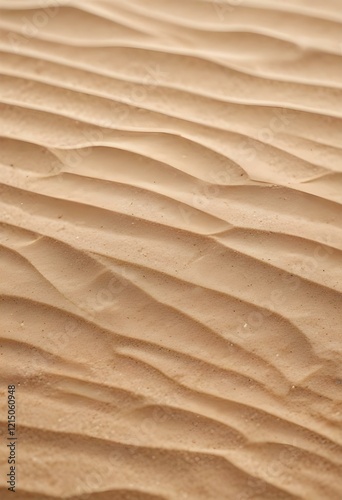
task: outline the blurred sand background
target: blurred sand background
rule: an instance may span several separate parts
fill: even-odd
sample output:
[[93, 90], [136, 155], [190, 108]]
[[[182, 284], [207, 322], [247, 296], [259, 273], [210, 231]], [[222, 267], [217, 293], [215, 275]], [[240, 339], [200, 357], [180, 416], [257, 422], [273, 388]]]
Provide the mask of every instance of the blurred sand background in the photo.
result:
[[[3, 499], [144, 500], [340, 500], [342, 496], [342, 330], [341, 305], [342, 277], [342, 0], [216, 0], [99, 0], [52, 2], [0, 0], [0, 229], [1, 295], [0, 494]], [[16, 497], [6, 489], [7, 384], [17, 385], [18, 456]]]

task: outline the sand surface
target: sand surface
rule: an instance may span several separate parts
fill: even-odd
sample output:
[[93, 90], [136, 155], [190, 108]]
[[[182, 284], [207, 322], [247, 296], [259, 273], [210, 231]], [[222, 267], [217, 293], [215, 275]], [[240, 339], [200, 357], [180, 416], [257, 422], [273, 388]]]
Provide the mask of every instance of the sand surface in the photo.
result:
[[[340, 500], [342, 496], [342, 303], [342, 0], [238, 0], [209, 2], [205, 0], [97, 0], [61, 2], [0, 0], [0, 214], [1, 294], [0, 499], [159, 500]], [[6, 489], [7, 384], [16, 384], [18, 441], [16, 497]]]

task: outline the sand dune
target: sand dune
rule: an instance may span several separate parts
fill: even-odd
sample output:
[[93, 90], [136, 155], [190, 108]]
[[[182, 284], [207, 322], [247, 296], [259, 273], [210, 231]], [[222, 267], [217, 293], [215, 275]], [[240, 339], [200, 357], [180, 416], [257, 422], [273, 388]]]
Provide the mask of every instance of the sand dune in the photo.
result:
[[341, 367], [342, 219], [342, 17], [340, 0], [231, 0], [163, 0], [11, 1], [0, 1], [0, 111], [1, 395], [0, 498], [13, 498], [7, 488], [7, 385], [16, 384], [18, 439], [16, 499], [39, 500], [66, 498], [73, 500], [234, 500], [275, 499], [340, 500], [342, 496], [342, 371]]

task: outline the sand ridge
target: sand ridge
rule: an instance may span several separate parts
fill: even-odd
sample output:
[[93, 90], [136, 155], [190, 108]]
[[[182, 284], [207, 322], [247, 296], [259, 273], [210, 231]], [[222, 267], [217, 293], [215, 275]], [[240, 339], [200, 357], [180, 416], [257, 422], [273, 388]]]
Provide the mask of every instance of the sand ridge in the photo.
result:
[[[263, 0], [220, 1], [194, 0], [102, 0], [34, 2], [0, 2], [0, 108], [1, 398], [0, 436], [6, 436], [5, 387], [17, 384], [19, 444], [17, 499], [158, 500], [340, 499], [342, 492], [342, 372], [341, 368], [342, 156], [342, 41], [340, 1], [282, 0], [276, 3]], [[3, 474], [0, 476], [0, 498], [10, 498]], [[0, 444], [1, 470], [6, 470], [5, 447]]]

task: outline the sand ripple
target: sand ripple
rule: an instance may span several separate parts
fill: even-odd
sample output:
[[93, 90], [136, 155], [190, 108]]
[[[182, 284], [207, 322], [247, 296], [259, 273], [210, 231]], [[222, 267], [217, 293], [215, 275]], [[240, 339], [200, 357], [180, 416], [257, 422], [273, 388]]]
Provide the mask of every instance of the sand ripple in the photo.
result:
[[[341, 390], [342, 196], [342, 18], [339, 0], [224, 1], [190, 0], [105, 0], [42, 2], [0, 1], [0, 140], [1, 366], [2, 386], [18, 384], [20, 446], [17, 499], [140, 500], [341, 499], [342, 492]], [[8, 498], [4, 475], [0, 483], [1, 498]], [[5, 435], [7, 424], [2, 412], [0, 434]]]

